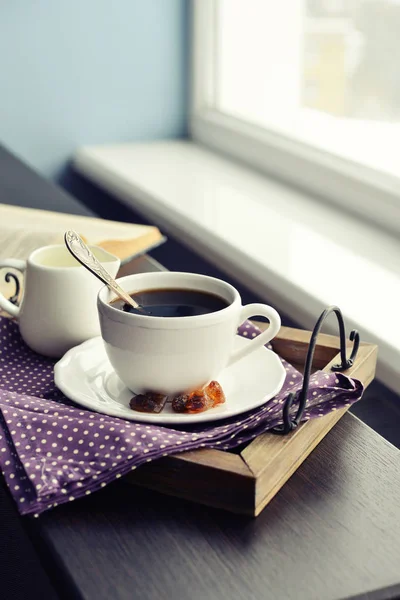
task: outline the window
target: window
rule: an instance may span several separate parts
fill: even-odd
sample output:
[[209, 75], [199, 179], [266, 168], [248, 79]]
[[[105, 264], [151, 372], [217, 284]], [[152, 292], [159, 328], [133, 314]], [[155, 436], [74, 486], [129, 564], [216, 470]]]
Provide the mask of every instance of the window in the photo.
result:
[[192, 134], [200, 141], [363, 215], [395, 231], [400, 232], [400, 72], [396, 58], [400, 53], [400, 0], [245, 0], [194, 0], [195, 47]]

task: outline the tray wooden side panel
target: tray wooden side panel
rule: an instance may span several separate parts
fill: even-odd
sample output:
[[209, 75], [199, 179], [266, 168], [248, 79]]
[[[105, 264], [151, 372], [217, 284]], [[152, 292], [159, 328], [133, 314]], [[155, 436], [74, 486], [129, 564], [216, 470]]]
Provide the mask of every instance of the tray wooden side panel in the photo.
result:
[[[319, 419], [313, 419], [302, 424], [293, 432], [287, 436], [278, 436], [267, 433], [259, 437], [243, 450], [241, 455], [256, 478], [255, 516], [262, 510], [318, 444], [349, 408], [346, 408], [332, 412]], [[367, 386], [374, 378], [377, 353], [376, 345], [361, 344], [355, 365], [350, 369], [346, 371], [346, 375], [359, 379]], [[340, 360], [337, 354], [323, 370], [329, 372], [331, 366]]]
[[[304, 364], [312, 332], [303, 330], [286, 327], [281, 327], [281, 330], [271, 343], [275, 352], [280, 356], [296, 367]], [[313, 360], [313, 367], [317, 369], [324, 369], [340, 349], [340, 342], [338, 337], [327, 334], [320, 333], [318, 338]], [[254, 323], [263, 330], [267, 328], [268, 324], [258, 322]], [[353, 344], [348, 341], [349, 347]]]
[[159, 492], [238, 513], [238, 506], [241, 512], [250, 515], [254, 515], [255, 480], [254, 476], [240, 455], [212, 449], [201, 449], [163, 458], [143, 466], [126, 477], [124, 481], [152, 489]]

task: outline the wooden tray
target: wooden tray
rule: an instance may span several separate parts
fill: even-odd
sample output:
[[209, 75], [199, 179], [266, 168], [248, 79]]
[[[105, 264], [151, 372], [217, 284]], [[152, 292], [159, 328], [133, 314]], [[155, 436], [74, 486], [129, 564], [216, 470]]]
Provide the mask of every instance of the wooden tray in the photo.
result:
[[[200, 449], [163, 458], [143, 466], [125, 478], [128, 482], [171, 495], [242, 514], [257, 516], [318, 444], [348, 409], [344, 407], [321, 418], [304, 422], [290, 434], [283, 436], [268, 433], [260, 435], [239, 452], [208, 449]], [[311, 332], [283, 327], [272, 343], [274, 350], [299, 370], [303, 371]], [[361, 343], [354, 365], [344, 373], [360, 380], [366, 388], [374, 378], [377, 356], [377, 345]], [[341, 361], [338, 353], [340, 348], [339, 337], [320, 333], [315, 351], [313, 369], [329, 372], [332, 365]]]

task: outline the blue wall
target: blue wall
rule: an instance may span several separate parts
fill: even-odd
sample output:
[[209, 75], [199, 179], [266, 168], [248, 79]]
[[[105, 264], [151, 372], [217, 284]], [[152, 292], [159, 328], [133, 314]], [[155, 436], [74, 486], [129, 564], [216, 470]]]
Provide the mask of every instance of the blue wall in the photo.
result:
[[187, 29], [186, 0], [29, 0], [2, 0], [0, 4], [0, 142], [48, 177], [58, 180], [75, 148], [80, 145], [182, 136], [186, 129], [186, 83]]

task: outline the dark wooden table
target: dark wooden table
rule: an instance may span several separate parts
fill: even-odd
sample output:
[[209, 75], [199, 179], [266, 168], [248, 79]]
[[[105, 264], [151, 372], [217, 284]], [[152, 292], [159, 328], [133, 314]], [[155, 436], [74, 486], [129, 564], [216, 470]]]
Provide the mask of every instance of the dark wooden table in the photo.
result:
[[400, 456], [398, 451], [356, 418], [348, 413], [327, 436], [257, 519], [246, 518], [191, 504], [118, 482], [88, 498], [66, 505], [30, 523], [42, 544], [42, 556], [49, 572], [59, 581], [58, 589], [64, 591], [65, 598], [82, 598], [89, 600], [114, 600], [172, 598], [197, 600], [233, 598], [237, 600], [262, 599], [339, 599], [381, 590], [368, 598], [391, 598], [390, 587], [400, 583]]
[[[310, 456], [257, 519], [245, 518], [188, 503], [134, 487], [121, 480], [88, 497], [53, 510], [36, 519], [19, 517], [6, 491], [0, 490], [0, 533], [3, 542], [0, 559], [4, 569], [0, 580], [0, 598], [29, 598], [29, 590], [36, 589], [36, 596], [46, 600], [56, 598], [95, 600], [118, 600], [172, 598], [197, 600], [233, 598], [237, 600], [265, 599], [326, 600], [356, 597], [376, 600], [400, 597], [400, 452], [351, 414], [347, 413]], [[6, 157], [19, 177], [12, 182], [14, 203], [18, 203], [17, 180], [23, 180], [23, 189], [39, 184], [35, 176], [14, 158]], [[79, 207], [71, 200], [71, 212], [79, 212]], [[0, 192], [0, 202], [8, 200]], [[40, 203], [40, 194], [33, 195]]]

